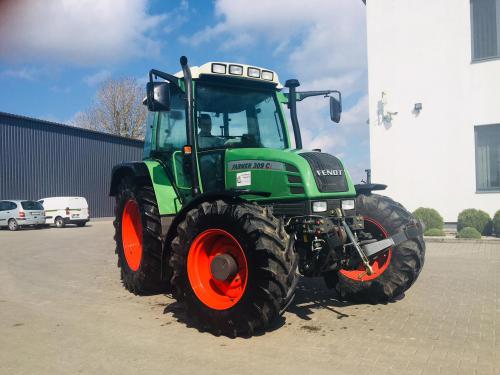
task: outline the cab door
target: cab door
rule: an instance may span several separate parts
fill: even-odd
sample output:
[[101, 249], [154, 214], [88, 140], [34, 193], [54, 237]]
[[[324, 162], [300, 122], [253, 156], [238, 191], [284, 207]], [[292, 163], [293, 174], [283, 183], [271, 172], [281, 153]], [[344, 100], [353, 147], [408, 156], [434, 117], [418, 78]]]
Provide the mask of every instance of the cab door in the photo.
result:
[[187, 143], [187, 135], [186, 118], [184, 94], [175, 86], [171, 85], [171, 107], [170, 111], [164, 111], [156, 112], [155, 120], [154, 135], [155, 142], [152, 142], [151, 148], [152, 150], [151, 154], [156, 158], [161, 160], [167, 170], [167, 174], [172, 180], [182, 200], [188, 200], [192, 198], [192, 181], [190, 169], [182, 150]]

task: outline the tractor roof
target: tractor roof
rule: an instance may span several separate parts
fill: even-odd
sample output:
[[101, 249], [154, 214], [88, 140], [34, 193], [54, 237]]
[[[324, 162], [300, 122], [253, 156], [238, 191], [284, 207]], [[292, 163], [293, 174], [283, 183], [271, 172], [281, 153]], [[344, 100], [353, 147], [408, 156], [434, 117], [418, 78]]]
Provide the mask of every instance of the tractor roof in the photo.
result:
[[[280, 89], [283, 87], [279, 81], [278, 75], [273, 71], [260, 67], [237, 63], [223, 62], [208, 62], [200, 66], [194, 66], [190, 67], [193, 80], [204, 75], [217, 76], [223, 76], [246, 79], [254, 81], [259, 81], [273, 83]], [[184, 72], [180, 71], [175, 74], [176, 77], [182, 78]]]

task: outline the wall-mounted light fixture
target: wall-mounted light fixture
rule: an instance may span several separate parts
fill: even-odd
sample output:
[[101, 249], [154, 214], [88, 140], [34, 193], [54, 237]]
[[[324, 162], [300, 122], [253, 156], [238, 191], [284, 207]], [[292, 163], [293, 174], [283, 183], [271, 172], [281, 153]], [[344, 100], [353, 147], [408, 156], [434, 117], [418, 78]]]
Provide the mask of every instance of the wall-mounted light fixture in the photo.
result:
[[390, 110], [388, 107], [388, 96], [387, 92], [382, 92], [381, 99], [380, 104], [381, 102], [381, 110], [382, 118], [383, 122], [387, 123], [391, 123], [393, 119], [393, 116], [397, 115], [399, 113], [396, 111]]
[[418, 117], [419, 116], [422, 109], [422, 103], [415, 103], [413, 108], [412, 110], [412, 114], [416, 117]]

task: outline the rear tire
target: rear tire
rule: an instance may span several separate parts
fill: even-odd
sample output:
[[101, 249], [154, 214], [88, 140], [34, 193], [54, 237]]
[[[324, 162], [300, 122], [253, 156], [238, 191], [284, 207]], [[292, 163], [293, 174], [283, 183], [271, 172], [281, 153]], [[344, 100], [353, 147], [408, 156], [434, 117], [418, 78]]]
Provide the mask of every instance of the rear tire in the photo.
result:
[[[423, 233], [420, 232], [417, 236], [406, 241], [391, 249], [386, 253], [377, 258], [382, 267], [379, 275], [373, 278], [367, 277], [360, 279], [353, 273], [341, 271], [325, 275], [325, 281], [330, 288], [334, 286], [342, 299], [358, 302], [379, 303], [387, 302], [403, 294], [417, 279], [424, 263], [425, 253], [425, 244], [423, 240]], [[357, 213], [363, 216], [374, 229], [371, 230], [380, 238], [389, 237], [401, 231], [407, 225], [417, 220], [400, 204], [387, 197], [373, 194], [374, 195], [359, 195], [356, 200], [356, 207]]]
[[16, 231], [20, 229], [20, 227], [16, 220], [14, 219], [10, 219], [8, 222], [8, 229], [11, 231]]
[[[269, 209], [252, 204], [241, 203], [233, 204], [220, 200], [213, 202], [205, 202], [188, 212], [185, 218], [177, 227], [177, 236], [172, 242], [172, 253], [170, 263], [173, 270], [172, 285], [175, 298], [185, 301], [189, 315], [198, 321], [202, 328], [209, 330], [216, 334], [222, 334], [234, 337], [240, 335], [252, 335], [255, 331], [267, 329], [286, 307], [293, 297], [298, 278], [297, 270], [297, 256], [293, 249], [294, 241], [284, 230], [283, 221], [273, 216]], [[206, 254], [208, 259], [213, 259], [214, 254], [226, 253], [228, 247], [226, 239], [242, 252], [237, 260], [238, 264], [238, 273], [219, 284], [214, 278], [213, 271], [206, 263], [201, 262], [193, 265], [195, 253], [200, 251], [197, 245], [201, 238], [211, 232], [222, 233], [222, 239], [210, 240], [201, 246], [201, 255]], [[244, 286], [235, 293], [231, 290], [234, 281], [239, 281], [240, 275]], [[196, 283], [197, 275], [207, 275], [209, 281], [205, 284]], [[210, 297], [216, 303], [220, 302], [219, 306], [213, 306], [210, 302]]]
[[[121, 270], [121, 279], [124, 287], [129, 291], [137, 295], [146, 295], [157, 294], [168, 290], [168, 281], [161, 280], [161, 255], [162, 251], [161, 228], [161, 221], [154, 191], [151, 186], [137, 186], [131, 178], [124, 178], [121, 183], [116, 196], [115, 217], [114, 223], [115, 231], [116, 252], [118, 256], [118, 265]], [[136, 207], [138, 211], [136, 222], [131, 222], [132, 227], [128, 226], [126, 230], [138, 232], [137, 239], [141, 249], [131, 255], [133, 243], [129, 244], [129, 254], [125, 255], [124, 244], [124, 234], [126, 242], [130, 234], [123, 231], [123, 220], [127, 214], [124, 215], [124, 210], [128, 202], [130, 207]]]
[[66, 224], [65, 223], [62, 217], [59, 216], [55, 218], [55, 222], [54, 222], [56, 227], [59, 228], [64, 228]]
[[84, 227], [86, 224], [86, 222], [80, 222], [76, 224], [78, 227]]

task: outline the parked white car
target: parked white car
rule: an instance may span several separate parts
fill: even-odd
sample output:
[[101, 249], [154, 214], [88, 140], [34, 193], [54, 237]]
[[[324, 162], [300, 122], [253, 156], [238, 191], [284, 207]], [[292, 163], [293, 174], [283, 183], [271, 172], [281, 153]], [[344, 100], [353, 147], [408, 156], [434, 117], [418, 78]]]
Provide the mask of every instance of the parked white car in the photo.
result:
[[38, 202], [42, 204], [45, 210], [46, 220], [46, 224], [55, 224], [57, 228], [61, 228], [68, 224], [75, 224], [81, 227], [85, 225], [90, 219], [89, 208], [86, 199], [82, 197], [49, 197], [38, 200]]
[[40, 228], [45, 225], [45, 215], [43, 206], [39, 202], [24, 200], [4, 200], [0, 202], [0, 227], [7, 226], [9, 230], [14, 231], [18, 230], [20, 227], [29, 226], [35, 226], [36, 228]]

